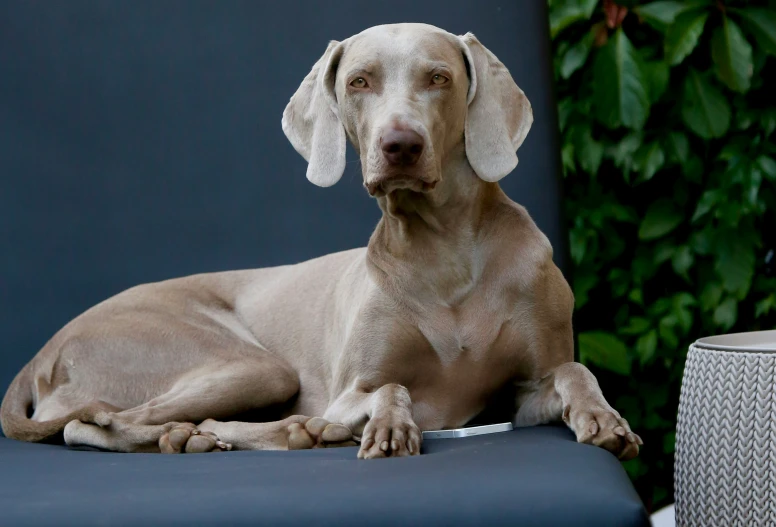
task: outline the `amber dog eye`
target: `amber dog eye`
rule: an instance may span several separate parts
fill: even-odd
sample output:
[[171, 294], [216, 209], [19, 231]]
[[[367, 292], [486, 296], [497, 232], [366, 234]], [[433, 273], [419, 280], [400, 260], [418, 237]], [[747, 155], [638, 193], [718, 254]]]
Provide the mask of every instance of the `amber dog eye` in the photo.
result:
[[368, 85], [365, 79], [361, 77], [354, 79], [350, 84], [350, 86], [357, 88], [366, 88]]
[[450, 80], [449, 79], [443, 75], [437, 74], [432, 77], [432, 84], [437, 85], [441, 85], [446, 83]]

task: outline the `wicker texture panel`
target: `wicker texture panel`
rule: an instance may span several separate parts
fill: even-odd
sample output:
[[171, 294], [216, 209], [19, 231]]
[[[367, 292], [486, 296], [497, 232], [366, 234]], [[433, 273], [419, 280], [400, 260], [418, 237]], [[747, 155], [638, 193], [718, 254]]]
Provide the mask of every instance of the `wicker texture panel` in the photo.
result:
[[677, 525], [707, 527], [761, 526], [776, 527], [776, 354], [716, 351], [690, 346], [681, 391], [677, 427], [675, 466], [675, 508]]

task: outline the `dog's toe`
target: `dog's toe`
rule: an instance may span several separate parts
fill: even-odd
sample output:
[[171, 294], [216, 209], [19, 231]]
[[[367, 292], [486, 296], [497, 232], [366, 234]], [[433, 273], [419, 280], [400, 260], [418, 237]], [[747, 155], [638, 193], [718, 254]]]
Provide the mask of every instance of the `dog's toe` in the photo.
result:
[[312, 435], [299, 423], [293, 423], [288, 428], [289, 437], [288, 438], [288, 446], [289, 450], [311, 449], [315, 446], [316, 442]]
[[374, 459], [388, 457], [405, 457], [419, 454], [422, 438], [420, 430], [410, 417], [401, 415], [388, 415], [381, 418], [374, 418], [370, 420], [364, 430], [361, 447], [358, 454], [358, 459]]
[[320, 417], [315, 417], [308, 420], [304, 424], [298, 423], [294, 423], [288, 426], [288, 446], [289, 450], [293, 450], [317, 448], [328, 448], [352, 446], [356, 446], [351, 430], [342, 424], [332, 423]]
[[348, 441], [352, 439], [352, 432], [348, 428], [341, 424], [331, 423], [326, 426], [321, 432], [320, 436], [323, 441], [327, 443], [339, 443]]
[[639, 454], [639, 446], [644, 444], [637, 434], [633, 433], [627, 421], [611, 409], [602, 408], [581, 412], [574, 416], [568, 421], [568, 412], [564, 412], [565, 419], [577, 434], [577, 438], [580, 443], [591, 444], [606, 449], [622, 460], [634, 459]]
[[219, 440], [215, 434], [208, 432], [202, 432], [198, 430], [196, 426], [191, 423], [175, 423], [168, 433], [163, 434], [159, 440], [159, 448], [162, 453], [193, 453], [218, 452], [231, 450], [232, 446]]

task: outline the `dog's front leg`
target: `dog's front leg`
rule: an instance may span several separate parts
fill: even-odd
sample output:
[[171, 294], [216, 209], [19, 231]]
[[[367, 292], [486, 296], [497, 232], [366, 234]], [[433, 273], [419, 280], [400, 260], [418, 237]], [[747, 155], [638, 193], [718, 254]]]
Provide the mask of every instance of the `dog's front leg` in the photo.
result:
[[563, 420], [576, 435], [578, 441], [582, 443], [593, 444], [607, 449], [623, 460], [632, 459], [638, 455], [639, 447], [643, 443], [640, 437], [632, 432], [627, 421], [614, 409], [606, 401], [594, 376], [584, 365], [574, 362], [568, 362], [557, 367], [541, 380], [530, 384], [520, 386], [518, 394], [518, 409], [515, 419], [515, 426], [529, 426]]
[[372, 392], [353, 390], [345, 393], [339, 397], [324, 415], [324, 419], [345, 423], [355, 431], [361, 431], [361, 446], [357, 458], [365, 459], [406, 456], [419, 454], [422, 439], [421, 432], [412, 417], [412, 405], [409, 392], [405, 387], [398, 384], [387, 384]]

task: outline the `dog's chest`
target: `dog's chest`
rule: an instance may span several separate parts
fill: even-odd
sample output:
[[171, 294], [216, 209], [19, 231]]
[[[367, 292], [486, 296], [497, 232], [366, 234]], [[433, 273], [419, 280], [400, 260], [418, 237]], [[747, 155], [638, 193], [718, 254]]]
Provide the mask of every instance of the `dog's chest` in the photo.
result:
[[431, 428], [461, 426], [483, 410], [492, 397], [519, 374], [521, 367], [521, 352], [525, 347], [511, 317], [491, 312], [484, 311], [463, 316], [439, 317], [435, 327], [420, 328], [429, 344], [423, 355], [427, 358], [418, 360], [414, 366], [422, 368], [423, 375], [406, 377], [414, 380], [408, 385], [418, 412], [418, 418]]
[[509, 347], [514, 345], [514, 341], [517, 336], [513, 319], [514, 313], [504, 305], [490, 306], [485, 302], [473, 302], [454, 307], [440, 307], [430, 310], [418, 323], [418, 328], [428, 342], [433, 351], [438, 357], [443, 366], [450, 365], [463, 356], [475, 361], [492, 359], [496, 355], [504, 353]]

